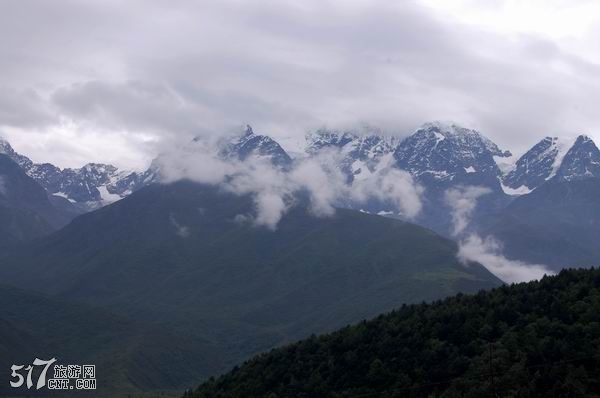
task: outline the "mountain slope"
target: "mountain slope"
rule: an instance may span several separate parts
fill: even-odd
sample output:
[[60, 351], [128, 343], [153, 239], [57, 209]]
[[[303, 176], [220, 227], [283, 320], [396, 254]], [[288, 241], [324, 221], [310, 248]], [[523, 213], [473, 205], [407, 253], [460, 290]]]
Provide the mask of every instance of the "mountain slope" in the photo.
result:
[[431, 304], [404, 306], [396, 311], [322, 337], [309, 339], [257, 357], [223, 376], [203, 384], [194, 392], [187, 392], [185, 398], [288, 397], [410, 397], [555, 396], [595, 396], [600, 389], [600, 326], [600, 270], [569, 270], [555, 277], [545, 277], [541, 281], [504, 287], [472, 296], [461, 295]]
[[[48, 359], [57, 358], [57, 364], [95, 364], [98, 380], [98, 396], [114, 396], [159, 388], [179, 389], [187, 385], [191, 380], [208, 376], [207, 365], [214, 366], [219, 360], [210, 344], [172, 333], [91, 307], [56, 299], [6, 286], [0, 285], [0, 377], [6, 381], [10, 379], [10, 365], [15, 364], [29, 365], [35, 358]], [[15, 390], [8, 387], [8, 381], [0, 384], [0, 395], [32, 394], [24, 388]]]
[[0, 276], [11, 283], [104, 307], [145, 321], [171, 325], [187, 333], [192, 332], [216, 342], [222, 350], [220, 355], [232, 363], [259, 351], [320, 331], [326, 331], [389, 310], [402, 303], [436, 299], [461, 291], [472, 291], [498, 285], [500, 281], [476, 263], [465, 268], [456, 258], [456, 244], [420, 227], [394, 220], [341, 209], [331, 218], [315, 218], [301, 205], [294, 207], [281, 221], [276, 231], [256, 227], [246, 220], [255, 212], [252, 197], [232, 195], [215, 187], [185, 182], [149, 186], [114, 204], [80, 217], [62, 230], [0, 260]]
[[35, 213], [28, 211], [4, 206], [0, 204], [0, 249], [14, 245], [20, 242], [31, 240], [49, 234], [55, 230], [45, 220]]
[[504, 243], [504, 251], [507, 256], [535, 263], [545, 264], [556, 270], [566, 267], [588, 267], [600, 264], [600, 203], [600, 178], [587, 178], [568, 181], [553, 179], [543, 184], [531, 193], [518, 198], [493, 218], [493, 222], [485, 227], [487, 233], [496, 236]]
[[19, 241], [29, 240], [46, 234], [65, 225], [75, 216], [75, 212], [66, 204], [52, 203], [44, 189], [31, 178], [11, 159], [6, 155], [0, 154], [0, 247]]

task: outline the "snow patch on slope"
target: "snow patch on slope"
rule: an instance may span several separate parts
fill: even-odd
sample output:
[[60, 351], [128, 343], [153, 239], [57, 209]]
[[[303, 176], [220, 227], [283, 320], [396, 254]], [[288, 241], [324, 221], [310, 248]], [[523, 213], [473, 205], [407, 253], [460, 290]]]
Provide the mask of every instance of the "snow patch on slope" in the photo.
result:
[[501, 183], [502, 190], [503, 190], [505, 194], [510, 195], [523, 195], [531, 193], [534, 190], [524, 185], [521, 186], [517, 188], [512, 188]]
[[555, 152], [554, 157], [554, 161], [552, 166], [552, 170], [550, 174], [545, 180], [548, 180], [554, 177], [558, 171], [563, 162], [564, 158], [568, 152], [573, 146], [575, 144], [576, 138], [562, 138], [554, 137], [552, 144], [546, 152], [547, 153], [551, 151]]
[[516, 168], [516, 164], [518, 157], [512, 154], [509, 156], [502, 156], [494, 155], [493, 157], [496, 164], [502, 173], [504, 175], [508, 174]]
[[109, 192], [106, 185], [104, 185], [97, 187], [97, 188], [100, 193], [102, 204], [108, 204], [113, 203], [123, 198], [120, 195], [112, 193]]

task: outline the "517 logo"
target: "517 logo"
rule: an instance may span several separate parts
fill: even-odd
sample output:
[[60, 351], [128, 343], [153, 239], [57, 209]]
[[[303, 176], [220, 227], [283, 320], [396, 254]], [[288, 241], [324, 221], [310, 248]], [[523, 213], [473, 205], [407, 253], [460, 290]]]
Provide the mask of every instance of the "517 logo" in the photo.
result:
[[[33, 364], [26, 367], [23, 365], [11, 365], [13, 381], [10, 382], [11, 387], [18, 388], [25, 386], [30, 390], [33, 386], [33, 377], [34, 367], [39, 373], [36, 385], [37, 390], [47, 386], [48, 389], [61, 390], [69, 389], [88, 390], [96, 390], [95, 365], [55, 365], [58, 359], [43, 360], [36, 358], [33, 362]], [[49, 368], [54, 364], [54, 378], [46, 379]]]
[[22, 386], [25, 382], [25, 378], [19, 372], [24, 369], [27, 373], [27, 388], [29, 389], [33, 386], [32, 377], [32, 371], [35, 366], [44, 366], [44, 367], [39, 376], [37, 381], [36, 388], [38, 390], [42, 388], [46, 385], [46, 376], [48, 369], [51, 365], [57, 361], [56, 357], [46, 361], [37, 358], [33, 361], [33, 365], [28, 365], [25, 369], [25, 365], [12, 365], [11, 368], [12, 371], [11, 376], [14, 380], [15, 377], [18, 380], [9, 382], [12, 388], [18, 388]]

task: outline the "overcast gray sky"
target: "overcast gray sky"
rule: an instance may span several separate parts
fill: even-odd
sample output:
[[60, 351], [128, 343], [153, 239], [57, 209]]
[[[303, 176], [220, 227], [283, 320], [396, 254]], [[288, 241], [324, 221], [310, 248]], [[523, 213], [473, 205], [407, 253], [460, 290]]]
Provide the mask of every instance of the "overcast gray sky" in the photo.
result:
[[219, 133], [250, 122], [256, 130], [289, 142], [318, 126], [346, 127], [368, 122], [394, 134], [405, 135], [427, 120], [450, 120], [478, 129], [505, 149], [521, 152], [546, 135], [569, 135], [585, 132], [600, 142], [600, 40], [600, 2], [593, 0], [444, 0], [399, 1], [355, 0], [250, 1], [228, 0], [179, 1], [155, 0], [0, 0], [0, 132], [20, 151], [39, 161], [51, 161], [61, 166], [79, 166], [89, 161], [111, 162], [120, 166], [142, 168], [161, 146], [199, 134]]

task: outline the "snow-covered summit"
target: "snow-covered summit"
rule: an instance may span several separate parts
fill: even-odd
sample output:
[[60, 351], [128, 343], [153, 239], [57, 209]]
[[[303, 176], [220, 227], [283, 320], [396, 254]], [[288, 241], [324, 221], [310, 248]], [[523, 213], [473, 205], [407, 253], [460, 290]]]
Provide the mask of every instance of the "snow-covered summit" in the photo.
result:
[[394, 154], [399, 168], [406, 170], [415, 176], [426, 176], [441, 180], [451, 180], [460, 175], [471, 174], [488, 175], [496, 178], [502, 173], [493, 157], [511, 157], [510, 151], [501, 151], [497, 145], [477, 131], [465, 128], [453, 123], [432, 122], [425, 124], [399, 144]]
[[600, 177], [600, 151], [591, 138], [585, 135], [579, 135], [571, 147], [565, 154], [560, 165], [556, 171], [556, 178], [568, 181], [593, 177]]
[[533, 190], [546, 181], [556, 178], [567, 181], [591, 177], [600, 177], [600, 152], [591, 138], [584, 135], [580, 135], [574, 138], [546, 137], [536, 144], [517, 161], [513, 170], [504, 177], [503, 182], [507, 188], [519, 190]]
[[292, 160], [285, 150], [277, 142], [267, 135], [256, 134], [250, 125], [247, 125], [243, 133], [232, 137], [229, 141], [222, 144], [221, 155], [226, 158], [236, 158], [243, 161], [250, 157], [260, 158], [269, 160], [272, 164], [279, 167], [286, 168], [291, 164]]

